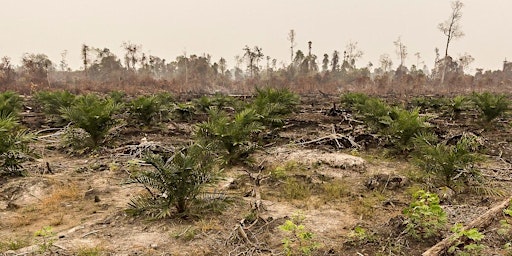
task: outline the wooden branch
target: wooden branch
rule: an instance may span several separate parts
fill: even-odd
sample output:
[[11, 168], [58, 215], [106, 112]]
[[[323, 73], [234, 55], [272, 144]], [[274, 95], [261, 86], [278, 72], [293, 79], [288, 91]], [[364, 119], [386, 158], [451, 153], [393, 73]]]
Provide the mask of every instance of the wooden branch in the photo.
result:
[[[464, 230], [475, 228], [482, 228], [488, 226], [494, 219], [498, 214], [502, 213], [503, 209], [508, 207], [512, 198], [510, 197], [498, 204], [473, 221], [466, 226]], [[455, 241], [455, 236], [456, 235], [452, 234], [441, 241], [423, 253], [422, 256], [439, 256], [449, 248]]]

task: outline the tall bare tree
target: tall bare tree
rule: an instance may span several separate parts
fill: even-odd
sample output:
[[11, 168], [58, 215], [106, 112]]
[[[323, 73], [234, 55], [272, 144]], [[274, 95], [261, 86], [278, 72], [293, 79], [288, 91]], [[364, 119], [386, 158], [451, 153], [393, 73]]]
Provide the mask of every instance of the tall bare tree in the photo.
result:
[[408, 55], [407, 48], [403, 43], [400, 36], [399, 36], [397, 40], [393, 42], [395, 46], [395, 51], [397, 55], [400, 60], [400, 67], [402, 67], [407, 56]]
[[251, 77], [253, 77], [255, 73], [257, 73], [259, 69], [258, 63], [262, 58], [264, 56], [262, 52], [262, 48], [256, 46], [252, 49], [250, 48], [246, 45], [243, 49], [245, 53], [244, 54], [244, 58], [246, 58], [247, 64], [247, 68], [249, 71]]
[[290, 42], [290, 46], [291, 54], [290, 61], [293, 62], [294, 58], [294, 48], [296, 45], [295, 40], [296, 34], [294, 30], [295, 29], [291, 29], [288, 34], [288, 39]]
[[62, 72], [63, 71], [69, 71], [69, 66], [68, 66], [66, 58], [67, 56], [68, 51], [67, 50], [63, 50], [65, 51], [61, 52], [61, 60], [59, 64], [59, 66]]
[[357, 47], [358, 42], [349, 41], [345, 48], [344, 55], [344, 59], [343, 63], [342, 68], [347, 68], [354, 69], [356, 61], [362, 57], [364, 53], [362, 50], [358, 49], [358, 45]]
[[82, 44], [81, 51], [81, 57], [83, 62], [84, 68], [85, 76], [87, 76], [87, 70], [89, 65], [90, 59], [89, 53], [90, 49], [90, 48], [88, 45], [84, 44]]
[[135, 71], [136, 67], [136, 65], [139, 61], [139, 53], [142, 47], [133, 43], [129, 42], [123, 42], [122, 46], [126, 52], [124, 57], [125, 59], [125, 64], [127, 68], [127, 69], [131, 69]]
[[445, 21], [439, 24], [438, 23], [438, 28], [446, 37], [445, 56], [444, 56], [442, 73], [441, 80], [441, 84], [443, 84], [446, 73], [447, 67], [449, 64], [448, 52], [449, 46], [452, 41], [453, 40], [464, 36], [464, 32], [462, 30], [460, 23], [462, 16], [462, 9], [464, 5], [461, 1], [457, 0], [451, 3], [451, 7], [452, 11], [449, 18]]

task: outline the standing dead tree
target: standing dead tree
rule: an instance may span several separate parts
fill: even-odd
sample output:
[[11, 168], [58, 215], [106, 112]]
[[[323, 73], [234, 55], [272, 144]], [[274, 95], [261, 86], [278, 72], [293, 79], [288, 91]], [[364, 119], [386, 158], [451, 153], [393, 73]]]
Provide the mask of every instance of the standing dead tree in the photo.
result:
[[450, 43], [455, 39], [464, 36], [464, 32], [462, 30], [460, 23], [462, 16], [462, 9], [464, 5], [461, 1], [457, 0], [457, 1], [452, 2], [451, 6], [452, 10], [450, 17], [445, 22], [438, 24], [438, 29], [445, 35], [447, 39], [445, 49], [445, 55], [443, 61], [443, 65], [441, 77], [441, 84], [443, 84], [445, 77], [448, 65], [449, 65], [450, 58], [448, 58], [448, 51]]
[[288, 40], [290, 41], [291, 57], [290, 59], [293, 64], [294, 56], [294, 48], [296, 44], [295, 41], [296, 34], [294, 30], [292, 29], [291, 29], [288, 34]]

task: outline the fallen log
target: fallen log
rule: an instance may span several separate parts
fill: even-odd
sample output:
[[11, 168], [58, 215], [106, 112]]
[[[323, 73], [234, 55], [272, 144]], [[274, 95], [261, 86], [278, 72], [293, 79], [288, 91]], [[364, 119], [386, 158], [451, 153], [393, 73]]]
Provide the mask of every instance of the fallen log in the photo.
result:
[[[473, 221], [463, 228], [465, 230], [475, 228], [482, 228], [488, 226], [495, 218], [498, 214], [502, 213], [503, 209], [507, 208], [510, 204], [512, 197], [510, 197], [499, 204], [495, 206]], [[422, 256], [439, 256], [444, 252], [451, 246], [452, 246], [455, 241], [455, 234], [452, 234], [436, 244], [423, 253]]]

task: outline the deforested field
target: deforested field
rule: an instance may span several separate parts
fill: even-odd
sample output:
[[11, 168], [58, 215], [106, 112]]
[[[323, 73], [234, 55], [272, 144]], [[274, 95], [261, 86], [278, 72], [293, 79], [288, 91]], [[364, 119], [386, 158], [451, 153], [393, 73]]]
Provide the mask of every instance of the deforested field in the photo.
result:
[[378, 96], [350, 92], [334, 95], [300, 95], [285, 89], [260, 88], [248, 95], [173, 95], [166, 93], [136, 96], [114, 91], [108, 94], [74, 93], [63, 91], [41, 91], [24, 96], [13, 92], [0, 93], [0, 252], [9, 255], [512, 255], [512, 207], [508, 205], [511, 198], [512, 165], [510, 95], [491, 93], [476, 93], [445, 96], [433, 95], [408, 97], [396, 95]]

